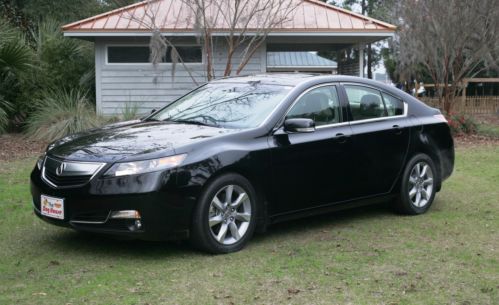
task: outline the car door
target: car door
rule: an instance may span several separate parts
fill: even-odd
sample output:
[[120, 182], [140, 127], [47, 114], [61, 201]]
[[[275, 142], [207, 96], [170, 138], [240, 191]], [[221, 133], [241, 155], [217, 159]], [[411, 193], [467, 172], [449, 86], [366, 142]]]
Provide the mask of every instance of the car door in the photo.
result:
[[352, 141], [353, 153], [352, 172], [356, 172], [355, 184], [356, 188], [355, 195], [359, 197], [363, 197], [387, 193], [391, 190], [405, 162], [410, 138], [410, 130], [406, 117], [407, 105], [400, 99], [375, 88], [357, 84], [342, 84], [344, 95], [348, 103], [350, 124], [352, 131]]
[[275, 197], [270, 211], [272, 215], [315, 207], [347, 199], [351, 181], [349, 169], [351, 161], [351, 130], [347, 122], [342, 119], [346, 114], [346, 106], [340, 103], [337, 86], [333, 84], [329, 84], [311, 88], [304, 92], [290, 108], [284, 119], [297, 118], [305, 118], [314, 120], [316, 125], [314, 132], [291, 133], [285, 132], [283, 127], [278, 128], [269, 139], [272, 159], [272, 178]]

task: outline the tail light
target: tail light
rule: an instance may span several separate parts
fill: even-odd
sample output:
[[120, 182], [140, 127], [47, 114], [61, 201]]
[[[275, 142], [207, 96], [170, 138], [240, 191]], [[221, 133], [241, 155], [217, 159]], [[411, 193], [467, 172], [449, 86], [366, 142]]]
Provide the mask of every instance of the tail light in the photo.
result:
[[432, 116], [434, 117], [434, 118], [442, 122], [448, 123], [448, 122], [444, 115], [442, 114], [437, 114]]

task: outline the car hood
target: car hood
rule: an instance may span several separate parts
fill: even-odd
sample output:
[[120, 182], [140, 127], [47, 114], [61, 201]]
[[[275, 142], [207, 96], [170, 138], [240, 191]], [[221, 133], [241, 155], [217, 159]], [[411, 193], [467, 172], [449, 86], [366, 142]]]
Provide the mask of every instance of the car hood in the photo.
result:
[[49, 145], [48, 154], [52, 156], [68, 160], [91, 161], [103, 161], [110, 162], [120, 160], [129, 157], [137, 157], [152, 158], [156, 155], [170, 155], [175, 153], [175, 148], [234, 132], [234, 129], [228, 129], [196, 125], [161, 122], [130, 121], [106, 126], [99, 129], [95, 129], [65, 137]]

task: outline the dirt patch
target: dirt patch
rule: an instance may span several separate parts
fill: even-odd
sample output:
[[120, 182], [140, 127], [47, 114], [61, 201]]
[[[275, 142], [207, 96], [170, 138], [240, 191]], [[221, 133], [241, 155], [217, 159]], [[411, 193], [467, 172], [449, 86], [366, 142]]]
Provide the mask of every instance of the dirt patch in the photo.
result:
[[478, 123], [482, 124], [486, 124], [499, 126], [499, 114], [478, 114], [474, 116]]
[[455, 146], [458, 147], [462, 147], [485, 146], [495, 146], [499, 145], [499, 138], [489, 137], [487, 136], [474, 134], [470, 135], [463, 134], [459, 134], [454, 136]]
[[0, 161], [10, 161], [30, 157], [34, 157], [40, 154], [46, 149], [47, 143], [40, 141], [34, 141], [27, 138], [20, 134], [5, 134], [0, 136]]

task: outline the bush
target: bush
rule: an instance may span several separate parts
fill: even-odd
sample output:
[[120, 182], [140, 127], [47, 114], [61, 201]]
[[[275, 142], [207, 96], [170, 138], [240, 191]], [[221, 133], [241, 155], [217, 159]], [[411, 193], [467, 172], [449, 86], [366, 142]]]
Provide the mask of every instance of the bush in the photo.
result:
[[91, 128], [98, 127], [104, 124], [105, 120], [96, 115], [95, 109], [84, 91], [75, 89], [68, 91], [61, 89], [55, 90], [47, 91], [42, 98], [36, 101], [34, 111], [28, 119], [26, 132], [28, 136], [38, 140], [52, 141], [67, 135], [83, 131]]
[[141, 115], [140, 115], [138, 111], [139, 109], [137, 105], [135, 104], [126, 103], [124, 109], [123, 107], [121, 115], [119, 119], [125, 121], [134, 120], [140, 118]]
[[0, 99], [0, 134], [2, 134], [5, 130], [5, 129], [9, 122], [9, 117], [7, 111], [12, 108], [11, 107], [10, 103], [1, 99], [1, 96]]
[[477, 132], [478, 124], [472, 116], [465, 114], [447, 114], [446, 117], [452, 132], [452, 133], [457, 134], [463, 133], [468, 134], [473, 134]]
[[0, 16], [0, 105], [0, 133], [4, 132], [9, 122], [9, 117], [14, 111], [15, 100], [20, 91], [20, 80], [25, 73], [32, 68], [33, 51], [27, 44], [21, 32], [12, 27]]

